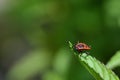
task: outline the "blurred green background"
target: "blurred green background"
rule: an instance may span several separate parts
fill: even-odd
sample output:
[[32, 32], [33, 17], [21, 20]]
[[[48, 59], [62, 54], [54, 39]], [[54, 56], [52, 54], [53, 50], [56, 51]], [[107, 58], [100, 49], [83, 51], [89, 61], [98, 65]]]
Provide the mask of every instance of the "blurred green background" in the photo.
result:
[[[78, 61], [74, 56], [70, 50], [68, 44], [68, 40], [75, 44], [77, 41], [84, 42], [92, 47], [91, 54], [90, 55], [94, 56], [102, 62], [106, 64], [106, 63], [114, 53], [120, 49], [120, 0], [0, 0], [0, 80], [95, 80], [88, 72]], [[117, 75], [120, 76], [120, 68], [113, 69]]]

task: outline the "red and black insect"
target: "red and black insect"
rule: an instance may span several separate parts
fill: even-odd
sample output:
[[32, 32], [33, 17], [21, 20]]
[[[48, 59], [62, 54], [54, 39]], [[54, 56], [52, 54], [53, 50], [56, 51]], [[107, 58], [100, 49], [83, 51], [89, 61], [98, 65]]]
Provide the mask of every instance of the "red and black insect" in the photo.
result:
[[78, 42], [75, 46], [75, 50], [77, 50], [79, 52], [83, 52], [91, 49], [88, 45], [84, 43], [80, 43]]

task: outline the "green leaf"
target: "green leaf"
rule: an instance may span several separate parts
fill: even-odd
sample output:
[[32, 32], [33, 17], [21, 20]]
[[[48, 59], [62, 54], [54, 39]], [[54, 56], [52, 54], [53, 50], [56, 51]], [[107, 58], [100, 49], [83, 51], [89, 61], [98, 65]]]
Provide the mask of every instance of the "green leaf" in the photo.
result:
[[87, 53], [82, 53], [84, 54], [78, 55], [78, 57], [80, 61], [84, 66], [85, 67], [86, 67], [89, 72], [93, 75], [96, 80], [119, 80], [119, 77], [118, 79], [117, 74], [116, 76], [114, 72], [111, 72], [113, 71], [109, 69], [102, 63], [95, 58], [91, 56], [86, 54]]
[[71, 42], [69, 40], [69, 45], [72, 50], [73, 48], [73, 46]]
[[117, 51], [115, 55], [109, 60], [106, 66], [111, 69], [112, 69], [116, 67], [120, 66], [120, 51]]
[[[118, 76], [117, 75], [116, 76], [114, 72], [105, 66], [105, 65], [95, 58], [85, 53], [81, 53], [83, 54], [78, 54], [76, 55], [80, 62], [91, 74], [96, 80], [119, 80]], [[68, 42], [71, 44], [73, 43]]]

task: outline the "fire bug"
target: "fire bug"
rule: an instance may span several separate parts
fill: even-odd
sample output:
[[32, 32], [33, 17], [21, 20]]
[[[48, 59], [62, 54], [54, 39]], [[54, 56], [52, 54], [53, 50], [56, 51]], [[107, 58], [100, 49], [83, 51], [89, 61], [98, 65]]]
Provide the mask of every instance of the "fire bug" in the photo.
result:
[[81, 43], [78, 42], [75, 46], [75, 50], [79, 52], [86, 52], [86, 51], [91, 49], [87, 44], [83, 43], [79, 42]]

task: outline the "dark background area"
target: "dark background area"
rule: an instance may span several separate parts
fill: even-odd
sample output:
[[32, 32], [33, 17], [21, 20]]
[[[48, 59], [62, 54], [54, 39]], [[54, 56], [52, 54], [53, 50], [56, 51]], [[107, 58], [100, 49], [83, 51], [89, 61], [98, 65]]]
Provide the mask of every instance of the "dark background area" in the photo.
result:
[[[77, 41], [84, 42], [92, 47], [90, 54], [105, 64], [106, 64], [110, 57], [114, 55], [120, 48], [120, 0], [16, 0], [0, 0], [0, 80], [95, 80], [88, 72], [77, 60], [72, 53], [69, 48], [68, 41], [71, 41], [74, 45]], [[113, 69], [117, 75], [120, 76], [120, 68]]]

